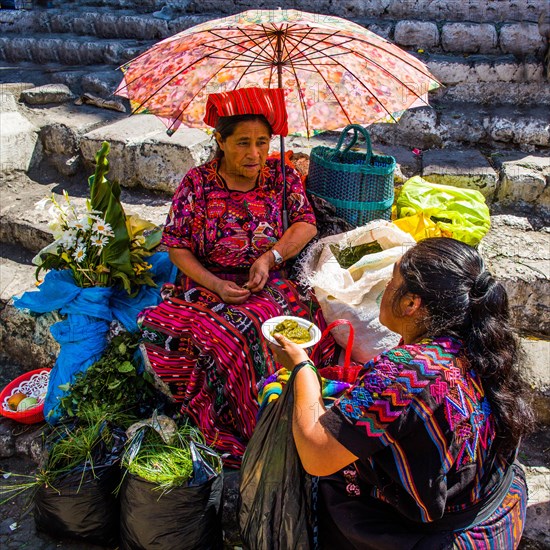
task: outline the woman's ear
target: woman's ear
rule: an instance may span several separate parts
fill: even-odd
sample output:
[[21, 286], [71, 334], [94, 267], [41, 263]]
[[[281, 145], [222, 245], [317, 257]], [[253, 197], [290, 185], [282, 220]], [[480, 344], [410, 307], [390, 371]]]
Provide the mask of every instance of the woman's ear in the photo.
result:
[[422, 305], [420, 296], [409, 292], [402, 297], [401, 302], [401, 312], [404, 317], [412, 317], [421, 309]]
[[217, 143], [219, 148], [223, 151], [223, 141], [220, 132], [215, 132], [214, 135], [214, 137]]

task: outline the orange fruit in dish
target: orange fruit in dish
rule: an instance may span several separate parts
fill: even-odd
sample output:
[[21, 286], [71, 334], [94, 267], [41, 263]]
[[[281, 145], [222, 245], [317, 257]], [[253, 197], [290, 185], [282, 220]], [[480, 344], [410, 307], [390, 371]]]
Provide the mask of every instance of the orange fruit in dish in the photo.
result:
[[21, 392], [17, 392], [12, 395], [12, 396], [8, 398], [7, 403], [8, 407], [13, 411], [16, 411], [18, 406], [21, 401], [27, 397], [26, 395]]

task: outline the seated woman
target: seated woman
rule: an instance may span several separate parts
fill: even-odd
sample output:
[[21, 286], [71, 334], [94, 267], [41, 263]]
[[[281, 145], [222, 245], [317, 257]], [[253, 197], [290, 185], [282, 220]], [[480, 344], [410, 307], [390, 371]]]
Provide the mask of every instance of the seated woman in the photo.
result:
[[[282, 211], [283, 183], [280, 161], [267, 159], [272, 133], [287, 134], [283, 90], [243, 89], [209, 96], [205, 122], [214, 128], [218, 151], [215, 159], [189, 171], [175, 193], [161, 241], [169, 247], [170, 258], [183, 274], [178, 294], [145, 313], [142, 323], [142, 334], [149, 359], [155, 371], [168, 385], [184, 413], [190, 416], [206, 436], [207, 442], [222, 454], [226, 465], [238, 465], [256, 422], [257, 410], [257, 382], [277, 370], [272, 355], [261, 334], [261, 323], [272, 317], [285, 314], [308, 318], [323, 328], [325, 324], [316, 302], [302, 296], [295, 284], [285, 277], [285, 262], [299, 253], [316, 234], [315, 218], [298, 173], [286, 166], [288, 229], [283, 230]], [[326, 355], [330, 358], [333, 348], [329, 342]]]
[[295, 398], [293, 433], [299, 455], [306, 471], [321, 477], [319, 483], [319, 522], [321, 547], [342, 549], [444, 549], [457, 548], [512, 549], [519, 545], [526, 513], [526, 485], [523, 472], [515, 460], [521, 437], [533, 427], [533, 414], [522, 397], [522, 387], [516, 370], [518, 358], [517, 342], [508, 324], [507, 296], [502, 285], [493, 279], [476, 250], [450, 238], [425, 239], [406, 252], [396, 267], [381, 301], [380, 322], [403, 337], [399, 346], [384, 352], [365, 366], [356, 383], [325, 413], [317, 377], [305, 352], [278, 334], [277, 339], [282, 347], [272, 346], [276, 357], [287, 369], [293, 369]]

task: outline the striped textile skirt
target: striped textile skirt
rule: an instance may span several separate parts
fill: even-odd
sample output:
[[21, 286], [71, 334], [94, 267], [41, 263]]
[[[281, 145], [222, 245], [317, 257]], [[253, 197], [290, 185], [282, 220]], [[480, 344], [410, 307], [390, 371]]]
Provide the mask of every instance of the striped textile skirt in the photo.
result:
[[[265, 378], [282, 367], [275, 362], [261, 332], [261, 326], [267, 319], [281, 315], [290, 315], [307, 318], [323, 330], [326, 326], [321, 310], [311, 292], [305, 298], [294, 282], [274, 274], [261, 292], [253, 295], [242, 305], [230, 305], [222, 302], [216, 294], [183, 278], [183, 286], [172, 296], [167, 298], [156, 307], [145, 310], [140, 316], [141, 331], [148, 358], [157, 375], [168, 385], [172, 394], [181, 407], [181, 413], [190, 418], [205, 435], [207, 443], [220, 453], [226, 466], [239, 467], [243, 453], [255, 427], [258, 410], [258, 387]], [[334, 340], [330, 336], [320, 344], [319, 356], [323, 358], [321, 366], [331, 364], [336, 351]], [[224, 278], [244, 283], [234, 276], [225, 274]]]

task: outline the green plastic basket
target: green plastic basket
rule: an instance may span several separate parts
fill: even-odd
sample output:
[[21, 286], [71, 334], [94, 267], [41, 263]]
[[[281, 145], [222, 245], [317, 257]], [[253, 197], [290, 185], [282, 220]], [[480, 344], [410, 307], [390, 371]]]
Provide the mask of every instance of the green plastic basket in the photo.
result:
[[[361, 226], [375, 219], [390, 219], [394, 195], [394, 174], [396, 163], [394, 156], [373, 155], [370, 137], [366, 129], [359, 125], [352, 124], [346, 127], [342, 132], [336, 147], [316, 146], [311, 150], [307, 187], [308, 191], [328, 201], [335, 206], [337, 215], [355, 226]], [[366, 153], [351, 150], [356, 144], [360, 133], [365, 137]], [[347, 136], [352, 130], [353, 135], [349, 144], [342, 151], [341, 149]]]

